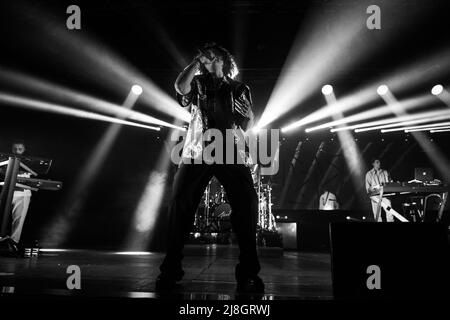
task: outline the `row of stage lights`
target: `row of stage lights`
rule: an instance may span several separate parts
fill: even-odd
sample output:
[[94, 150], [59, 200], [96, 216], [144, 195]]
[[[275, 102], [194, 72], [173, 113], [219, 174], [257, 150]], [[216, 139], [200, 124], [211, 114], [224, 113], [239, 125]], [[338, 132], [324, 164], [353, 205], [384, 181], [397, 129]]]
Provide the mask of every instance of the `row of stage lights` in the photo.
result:
[[[323, 95], [330, 95], [334, 92], [333, 87], [332, 85], [328, 84], [327, 84], [323, 86], [321, 90]], [[431, 93], [436, 96], [441, 94], [443, 91], [443, 87], [441, 84], [437, 84], [431, 89]], [[381, 96], [383, 96], [387, 94], [389, 90], [388, 86], [386, 85], [380, 85], [377, 89], [377, 94]]]
[[[390, 91], [388, 85], [382, 84], [376, 88], [377, 94], [385, 100], [388, 105], [387, 108], [391, 108], [396, 114], [396, 117], [390, 118], [354, 125], [344, 126], [347, 124], [354, 121], [355, 115], [345, 118], [305, 129], [306, 133], [321, 129], [328, 129], [332, 132], [336, 132], [353, 129], [356, 133], [379, 129], [383, 133], [402, 131], [406, 133], [418, 131], [428, 131], [432, 133], [450, 132], [450, 122], [429, 123], [435, 120], [450, 119], [450, 110], [441, 110], [431, 111], [415, 114], [408, 114], [400, 108], [400, 112], [395, 112], [395, 108], [400, 106], [401, 102], [397, 101]], [[327, 101], [331, 101], [329, 97], [333, 97], [332, 101], [336, 102], [334, 95], [333, 85], [327, 84], [320, 89]], [[437, 84], [431, 88], [431, 94], [435, 96], [440, 96], [444, 93], [444, 88], [441, 84]], [[281, 131], [286, 132], [301, 127], [300, 123], [297, 127], [295, 123], [282, 128]], [[412, 124], [428, 123], [424, 125], [414, 125]], [[369, 110], [364, 112], [369, 114], [373, 110]], [[450, 106], [449, 101], [445, 101]]]

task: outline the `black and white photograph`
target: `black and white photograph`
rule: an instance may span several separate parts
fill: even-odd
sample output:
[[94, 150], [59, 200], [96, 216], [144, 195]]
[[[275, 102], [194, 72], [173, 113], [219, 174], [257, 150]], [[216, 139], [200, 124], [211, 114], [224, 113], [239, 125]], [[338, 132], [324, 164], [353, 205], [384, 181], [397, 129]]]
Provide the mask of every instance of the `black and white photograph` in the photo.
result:
[[0, 313], [13, 303], [23, 309], [30, 300], [46, 309], [55, 301], [75, 307], [94, 302], [113, 307], [138, 305], [155, 318], [196, 319], [275, 319], [288, 310], [293, 315], [312, 303], [317, 313], [334, 305], [367, 305], [372, 307], [404, 301], [450, 301], [450, 4], [444, 0], [278, 0], [121, 0], [1, 0], [0, 15]]

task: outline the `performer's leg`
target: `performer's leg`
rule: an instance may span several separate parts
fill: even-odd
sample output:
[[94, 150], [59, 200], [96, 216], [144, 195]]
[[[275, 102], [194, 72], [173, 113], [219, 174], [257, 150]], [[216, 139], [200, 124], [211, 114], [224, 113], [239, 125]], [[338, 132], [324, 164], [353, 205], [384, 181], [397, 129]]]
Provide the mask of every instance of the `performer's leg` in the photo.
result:
[[260, 266], [257, 254], [256, 245], [256, 236], [257, 214], [258, 207], [257, 196], [249, 168], [243, 165], [218, 165], [215, 174], [224, 187], [232, 209], [231, 220], [233, 231], [236, 233], [240, 250], [239, 263], [236, 267], [236, 271], [235, 275], [238, 282], [254, 277], [255, 278], [260, 270]]
[[394, 222], [394, 217], [388, 208], [390, 209], [392, 205], [390, 200], [388, 198], [384, 198], [383, 196], [382, 201], [382, 206], [386, 214], [386, 221], [389, 222]]
[[30, 202], [31, 196], [31, 192], [27, 190], [22, 192], [20, 191], [15, 191], [14, 194], [12, 204], [12, 223], [11, 238], [17, 243], [19, 243], [23, 227], [28, 210]]
[[382, 222], [381, 211], [378, 219], [377, 221], [376, 219], [377, 213], [379, 205], [379, 198], [377, 197], [370, 197], [371, 201], [372, 209], [375, 223], [376, 222]]
[[185, 242], [193, 225], [196, 210], [198, 206], [203, 193], [208, 183], [212, 176], [212, 171], [211, 166], [199, 164], [182, 164], [175, 175], [169, 212], [168, 244], [166, 257], [160, 267], [162, 274], [166, 277], [179, 281], [184, 274], [181, 265], [181, 261], [183, 257], [182, 252]]

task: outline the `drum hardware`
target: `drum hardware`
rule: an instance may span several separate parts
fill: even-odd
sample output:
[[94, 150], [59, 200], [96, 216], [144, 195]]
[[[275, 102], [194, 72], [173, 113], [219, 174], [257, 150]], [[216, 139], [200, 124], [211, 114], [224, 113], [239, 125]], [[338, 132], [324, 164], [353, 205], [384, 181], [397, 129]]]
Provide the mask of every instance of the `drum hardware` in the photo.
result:
[[[196, 232], [231, 232], [231, 223], [230, 218], [232, 210], [227, 198], [226, 193], [224, 188], [214, 176], [206, 187], [201, 203], [202, 203], [195, 216], [194, 225]], [[261, 173], [258, 165], [251, 167], [251, 173], [258, 198], [258, 230], [275, 231], [276, 229], [275, 218], [272, 213], [272, 188], [273, 184], [269, 181], [268, 183], [263, 183]]]

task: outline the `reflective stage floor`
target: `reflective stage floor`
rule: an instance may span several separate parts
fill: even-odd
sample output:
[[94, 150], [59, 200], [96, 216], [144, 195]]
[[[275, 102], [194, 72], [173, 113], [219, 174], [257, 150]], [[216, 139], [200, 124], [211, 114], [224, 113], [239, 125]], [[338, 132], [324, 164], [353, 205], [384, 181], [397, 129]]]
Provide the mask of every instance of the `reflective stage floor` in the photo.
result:
[[[2, 297], [36, 296], [55, 296], [66, 297], [77, 296], [103, 298], [160, 298], [194, 300], [227, 300], [240, 298], [235, 293], [234, 267], [237, 262], [238, 249], [233, 246], [205, 245], [190, 245], [185, 248], [184, 270], [186, 274], [179, 287], [173, 294], [162, 296], [155, 293], [155, 279], [159, 272], [158, 268], [164, 255], [158, 252], [122, 252], [79, 250], [45, 250], [37, 257], [23, 259], [0, 257], [0, 283]], [[332, 288], [330, 258], [329, 253], [315, 252], [284, 251], [280, 248], [260, 248], [259, 252], [262, 270], [260, 274], [266, 285], [266, 292], [262, 300], [289, 300], [293, 299], [324, 300], [332, 299]], [[71, 264], [79, 267], [81, 275], [80, 279], [81, 289], [68, 290], [66, 281], [72, 275], [66, 271]]]

